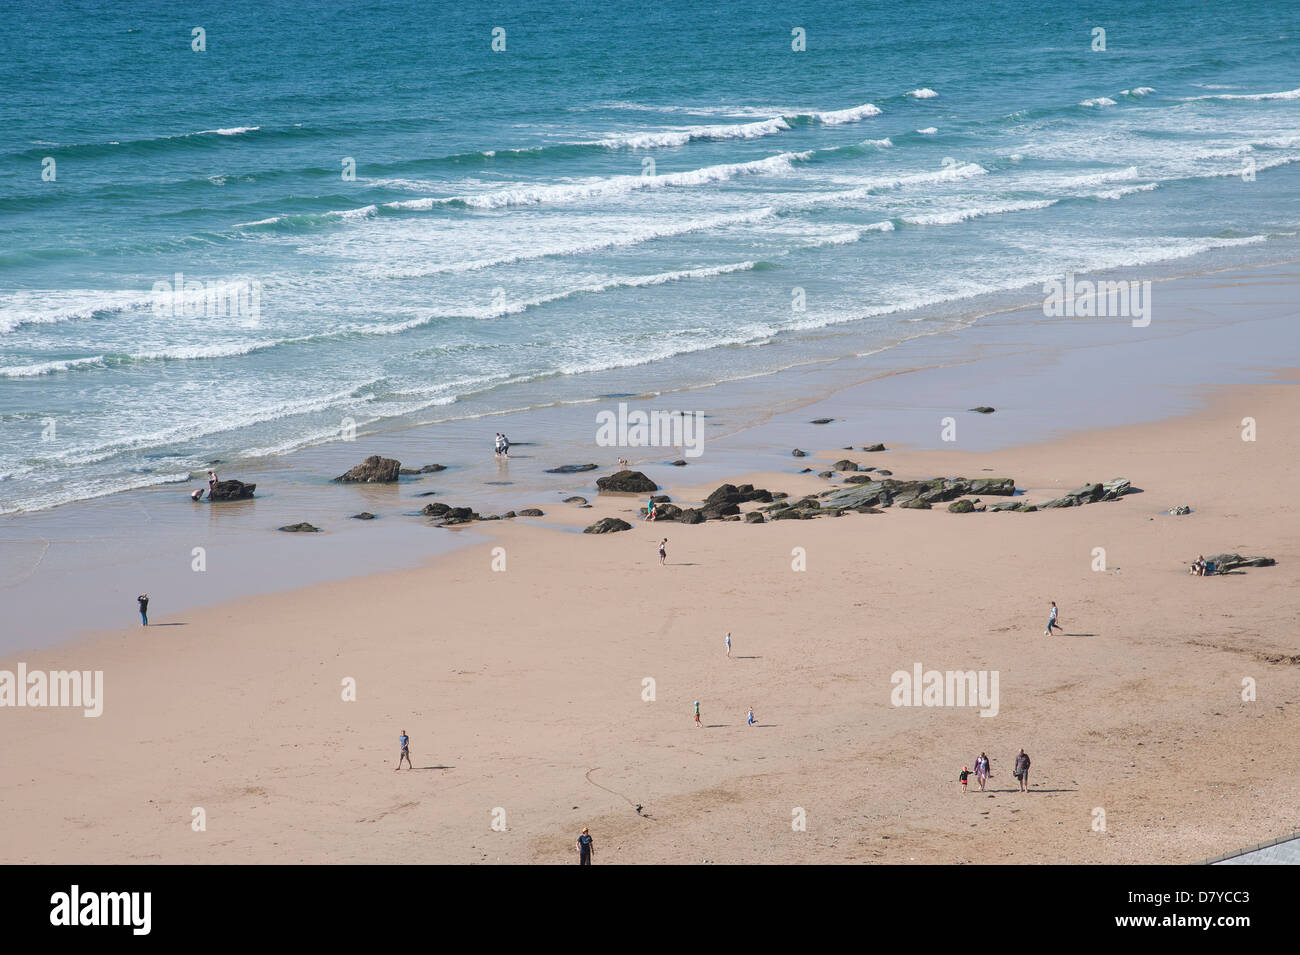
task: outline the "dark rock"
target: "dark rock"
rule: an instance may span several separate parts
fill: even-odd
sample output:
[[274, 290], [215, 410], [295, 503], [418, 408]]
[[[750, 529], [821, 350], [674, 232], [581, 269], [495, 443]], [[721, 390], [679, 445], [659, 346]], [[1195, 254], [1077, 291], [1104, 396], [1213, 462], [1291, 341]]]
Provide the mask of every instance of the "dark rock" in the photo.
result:
[[628, 470], [624, 470], [597, 480], [598, 489], [602, 491], [636, 493], [646, 493], [659, 490], [658, 486], [641, 472]]
[[371, 520], [375, 519], [375, 515], [372, 513], [364, 511], [351, 516], [353, 519], [364, 520]]
[[948, 511], [954, 513], [970, 513], [975, 511], [975, 505], [969, 500], [962, 499], [951, 502], [948, 506]]
[[887, 477], [892, 476], [893, 472], [889, 470], [883, 469], [876, 469], [875, 472], [878, 477], [881, 476]]
[[995, 496], [1012, 496], [1015, 492], [1015, 483], [1013, 478], [988, 478], [986, 479], [977, 479], [971, 482], [971, 493], [975, 494]]
[[351, 469], [333, 480], [337, 482], [348, 483], [389, 483], [397, 481], [401, 469], [400, 462], [394, 459], [372, 455], [361, 464]]
[[320, 528], [314, 526], [306, 522], [300, 522], [295, 524], [280, 526], [278, 530], [286, 532], [296, 533], [307, 532], [319, 532]]
[[809, 515], [807, 511], [792, 507], [788, 507], [773, 512], [769, 514], [769, 520], [808, 519]]
[[581, 504], [587, 504], [588, 502], [586, 498], [579, 496], [574, 496], [564, 499], [564, 503]]
[[566, 465], [550, 469], [546, 469], [546, 473], [555, 473], [562, 474], [583, 472], [597, 469], [598, 465], [592, 463], [587, 464], [573, 465]]
[[658, 504], [661, 503], [667, 503], [672, 499], [667, 495], [652, 495], [649, 499], [650, 501]]
[[703, 515], [708, 519], [716, 519], [740, 513], [739, 505], [732, 503], [715, 503], [701, 508]]
[[508, 511], [501, 515], [503, 519], [511, 519], [517, 517], [516, 512], [512, 511]]
[[682, 459], [679, 459], [671, 462], [671, 466], [678, 467], [686, 466], [688, 462]]
[[798, 473], [809, 473], [813, 470], [810, 468], [804, 468]]
[[420, 473], [418, 469], [408, 468], [399, 468], [398, 475], [408, 476], [413, 475], [417, 475]]
[[439, 492], [433, 491], [424, 492], [418, 493], [413, 496], [417, 497], [421, 497], [434, 496]]
[[429, 465], [425, 465], [419, 469], [419, 473], [434, 473], [446, 470], [446, 466], [439, 464], [433, 464]]
[[990, 510], [995, 512], [1002, 511], [1017, 510], [1023, 506], [1023, 502], [1013, 501], [1009, 501], [996, 504], [991, 506]]
[[426, 505], [420, 513], [426, 516], [437, 517], [445, 516], [452, 509], [449, 505], [439, 502], [435, 502]]
[[770, 496], [773, 501], [783, 500], [789, 497], [789, 494], [785, 492], [773, 492]]
[[801, 450], [797, 448], [792, 451], [792, 456], [799, 457], [803, 457], [807, 456], [807, 452]]
[[762, 513], [758, 511], [754, 511], [746, 514], [744, 519], [746, 523], [763, 523], [765, 520]]
[[818, 473], [818, 476], [825, 479], [829, 479], [834, 475], [834, 471], [824, 471]]
[[904, 502], [899, 505], [901, 508], [916, 509], [931, 509], [932, 506], [929, 502], [917, 497]]
[[882, 443], [878, 443], [869, 446], [865, 446], [861, 449], [866, 452], [881, 452], [886, 450], [886, 447]]
[[256, 487], [255, 483], [249, 484], [236, 480], [216, 481], [209, 491], [209, 501], [226, 501], [252, 498]]
[[707, 518], [700, 510], [688, 508], [682, 510], [678, 520], [679, 523], [686, 524], [697, 524], [705, 522]]
[[1019, 507], [1018, 510], [1021, 512], [1034, 512], [1039, 510], [1038, 506], [1030, 504], [1026, 504]]
[[969, 411], [984, 414], [989, 414], [994, 413], [995, 409], [988, 406], [979, 406], [974, 408], [968, 409]]
[[478, 519], [482, 521], [496, 521], [501, 519], [501, 515], [479, 515]]
[[817, 425], [822, 425], [830, 423], [835, 419], [831, 418], [820, 418], [811, 421], [812, 424]]
[[869, 483], [875, 480], [871, 475], [862, 473], [848, 475], [844, 478], [844, 482], [848, 484], [858, 484]]
[[468, 507], [451, 507], [446, 514], [447, 519], [461, 522], [475, 519], [478, 516]]
[[584, 529], [584, 533], [591, 534], [601, 534], [628, 530], [632, 529], [632, 525], [618, 518], [612, 517], [606, 517]]
[[834, 466], [835, 470], [843, 472], [854, 472], [859, 470], [857, 464], [847, 459], [843, 459], [836, 462]]
[[526, 508], [518, 511], [518, 516], [535, 517], [540, 517], [544, 516], [544, 512], [542, 510], [535, 508]]

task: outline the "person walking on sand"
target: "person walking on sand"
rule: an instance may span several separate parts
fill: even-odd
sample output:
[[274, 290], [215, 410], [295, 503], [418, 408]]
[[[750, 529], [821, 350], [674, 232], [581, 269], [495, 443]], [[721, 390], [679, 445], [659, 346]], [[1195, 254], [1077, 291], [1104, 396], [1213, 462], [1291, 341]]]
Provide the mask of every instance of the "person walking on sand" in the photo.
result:
[[963, 766], [963, 770], [959, 774], [959, 779], [962, 793], [966, 794], [968, 790], [968, 778], [970, 774], [970, 771], [967, 766]]
[[1051, 600], [1051, 607], [1049, 617], [1049, 622], [1045, 634], [1050, 636], [1053, 628], [1060, 629], [1064, 632], [1062, 628], [1057, 621], [1058, 617], [1058, 609], [1055, 602]]
[[399, 771], [403, 758], [407, 761], [408, 767], [408, 771], [413, 768], [411, 762], [409, 752], [409, 738], [403, 729], [399, 735], [400, 751], [398, 763], [394, 771]]
[[726, 654], [729, 659], [731, 655], [732, 644], [731, 635], [729, 631], [726, 635], [725, 640]]
[[1018, 753], [1014, 766], [1013, 775], [1019, 780], [1021, 793], [1028, 791], [1028, 785], [1030, 765], [1030, 759], [1022, 748]]
[[756, 725], [756, 721], [753, 710], [751, 705], [748, 710], [747, 721], [747, 726], [752, 726]]
[[659, 560], [660, 566], [666, 566], [666, 548], [667, 538], [662, 539], [658, 550]]
[[650, 521], [656, 520], [656, 503], [651, 497], [647, 503], [645, 520]]
[[975, 762], [975, 772], [977, 783], [981, 792], [985, 791], [986, 784], [987, 780], [990, 775], [990, 766], [988, 758], [986, 754], [982, 752]]
[[697, 727], [702, 727], [700, 709], [700, 701], [694, 701], [694, 722]]
[[136, 596], [142, 622], [142, 626], [148, 626], [147, 611], [148, 611], [149, 597], [147, 593]]
[[577, 841], [577, 848], [579, 855], [579, 865], [591, 865], [594, 854], [594, 846], [592, 838], [589, 833], [588, 827], [583, 827], [582, 831]]

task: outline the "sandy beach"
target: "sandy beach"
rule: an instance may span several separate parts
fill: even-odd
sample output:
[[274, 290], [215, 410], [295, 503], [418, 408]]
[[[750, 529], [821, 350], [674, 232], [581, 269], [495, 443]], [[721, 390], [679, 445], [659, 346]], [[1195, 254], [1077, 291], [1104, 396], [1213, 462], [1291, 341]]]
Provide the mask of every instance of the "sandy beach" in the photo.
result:
[[[640, 497], [601, 494], [590, 509], [554, 504], [545, 526], [504, 521], [430, 533], [462, 535], [461, 546], [423, 565], [151, 617], [151, 627], [116, 628], [59, 648], [0, 659], [0, 668], [103, 670], [103, 716], [28, 707], [4, 712], [1, 847], [9, 863], [571, 863], [582, 826], [594, 835], [597, 863], [1190, 863], [1287, 831], [1296, 824], [1290, 767], [1299, 753], [1294, 626], [1300, 559], [1294, 489], [1300, 440], [1295, 372], [1280, 372], [1272, 383], [1213, 388], [1196, 413], [990, 451], [909, 449], [903, 440], [876, 454], [805, 443], [813, 473], [736, 473], [729, 480], [800, 496], [833, 486], [814, 474], [841, 458], [892, 471], [895, 479], [1011, 477], [1029, 503], [1043, 503], [1087, 482], [1127, 477], [1139, 491], [1114, 501], [1028, 513], [951, 513], [944, 507], [770, 523], [647, 524], [634, 519]], [[997, 672], [996, 716], [969, 706], [892, 706], [892, 674], [923, 670]], [[1274, 557], [1278, 565], [1204, 579], [1187, 575], [1189, 560], [1220, 551]], [[983, 750], [993, 762], [989, 793], [962, 793], [956, 777]], [[719, 482], [692, 484], [689, 467], [664, 491], [676, 502], [700, 502]], [[633, 530], [598, 537], [576, 533], [606, 515], [633, 521]], [[1018, 793], [1011, 763], [1021, 747], [1033, 758], [1029, 794]], [[399, 731], [409, 733], [414, 769], [394, 772]], [[1043, 636], [1050, 600], [1059, 603], [1064, 633]], [[1242, 441], [1243, 418], [1255, 419], [1256, 441]], [[655, 557], [659, 538], [668, 537], [666, 567]], [[1243, 679], [1254, 680], [1256, 699], [1243, 702]]]

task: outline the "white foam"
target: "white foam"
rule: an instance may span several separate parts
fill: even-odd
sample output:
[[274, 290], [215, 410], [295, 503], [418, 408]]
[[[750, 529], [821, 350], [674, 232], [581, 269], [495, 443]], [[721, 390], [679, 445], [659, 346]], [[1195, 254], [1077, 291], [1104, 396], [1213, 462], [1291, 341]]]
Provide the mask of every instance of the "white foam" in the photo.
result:
[[920, 88], [909, 92], [905, 95], [918, 99], [923, 99], [934, 98], [938, 96], [937, 92], [928, 88]]
[[903, 222], [915, 225], [950, 225], [981, 217], [1024, 211], [1040, 210], [1056, 204], [1060, 200], [1024, 200], [989, 206], [958, 209], [945, 212], [928, 214], [909, 214], [902, 217]]
[[1137, 87], [1132, 89], [1127, 89], [1120, 91], [1120, 95], [1139, 97], [1143, 97], [1155, 92], [1155, 88], [1145, 87]]
[[1234, 100], [1257, 101], [1288, 100], [1300, 99], [1300, 88], [1291, 90], [1276, 92], [1253, 94], [1211, 94], [1199, 96], [1182, 98], [1183, 101], [1216, 100]]
[[224, 128], [199, 131], [192, 135], [198, 135], [213, 134], [225, 136], [232, 136], [239, 135], [254, 131], [260, 130], [261, 126], [242, 126], [238, 127]]
[[386, 208], [419, 211], [427, 211], [440, 205], [459, 203], [475, 208], [496, 209], [533, 204], [574, 202], [672, 187], [688, 187], [723, 181], [742, 175], [776, 174], [789, 171], [793, 163], [806, 160], [812, 156], [812, 151], [796, 153], [784, 153], [748, 162], [716, 165], [683, 172], [649, 176], [630, 175], [592, 179], [574, 183], [525, 185], [460, 196], [397, 201], [384, 204]]
[[932, 135], [937, 133], [938, 131], [936, 127], [925, 127], [927, 128], [917, 129], [916, 132], [923, 135]]
[[1085, 107], [1101, 107], [1117, 105], [1115, 100], [1105, 96], [1087, 99], [1080, 101], [1078, 105]]
[[887, 137], [882, 139], [872, 140], [864, 140], [860, 145], [865, 145], [874, 146], [880, 148], [888, 148], [893, 146], [892, 140]]
[[104, 362], [104, 355], [46, 362], [22, 366], [12, 366], [0, 367], [0, 377], [9, 378], [22, 378], [37, 377], [82, 367], [95, 366], [102, 366]]
[[1094, 198], [1109, 200], [1115, 200], [1133, 194], [1152, 191], [1158, 188], [1158, 183], [1152, 182], [1134, 186], [1121, 187], [1117, 189], [1099, 192], [1090, 194]]
[[781, 117], [773, 117], [761, 121], [745, 124], [688, 127], [682, 129], [622, 135], [599, 140], [595, 144], [614, 149], [620, 148], [643, 149], [680, 146], [698, 140], [752, 139], [790, 130], [790, 125]]
[[876, 116], [881, 115], [881, 110], [873, 104], [868, 103], [856, 107], [834, 111], [818, 112], [810, 114], [812, 118], [823, 125], [838, 125]]

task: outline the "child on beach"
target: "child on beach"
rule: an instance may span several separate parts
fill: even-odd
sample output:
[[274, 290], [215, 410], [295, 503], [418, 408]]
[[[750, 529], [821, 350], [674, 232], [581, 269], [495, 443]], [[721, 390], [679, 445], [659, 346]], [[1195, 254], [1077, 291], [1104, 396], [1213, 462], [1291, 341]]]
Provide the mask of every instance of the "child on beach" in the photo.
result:
[[967, 793], [968, 779], [970, 774], [969, 770], [965, 765], [959, 775], [959, 780], [963, 794]]
[[694, 702], [694, 722], [697, 727], [702, 727], [700, 711], [700, 703], [698, 700]]
[[747, 720], [747, 726], [753, 726], [757, 723], [751, 706], [748, 711]]
[[142, 622], [142, 626], [148, 626], [147, 614], [149, 599], [148, 593], [142, 594], [137, 597], [138, 606]]
[[726, 654], [729, 659], [731, 652], [732, 644], [731, 637], [730, 633], [728, 632], [725, 639]]
[[1058, 608], [1054, 601], [1051, 601], [1051, 607], [1048, 626], [1044, 635], [1050, 635], [1053, 628], [1064, 630], [1057, 621], [1058, 615]]
[[654, 521], [656, 518], [656, 505], [652, 497], [648, 500], [646, 508], [646, 515], [645, 520], [650, 521]]
[[407, 761], [408, 767], [408, 771], [413, 768], [411, 762], [409, 752], [409, 738], [403, 729], [399, 735], [400, 751], [398, 764], [395, 768], [395, 771], [399, 771], [403, 758]]
[[663, 538], [658, 548], [659, 562], [661, 566], [666, 566], [666, 548], [667, 538]]
[[577, 847], [580, 858], [579, 865], [591, 865], [594, 852], [593, 840], [589, 833], [589, 827], [583, 827], [581, 834], [577, 841]]

